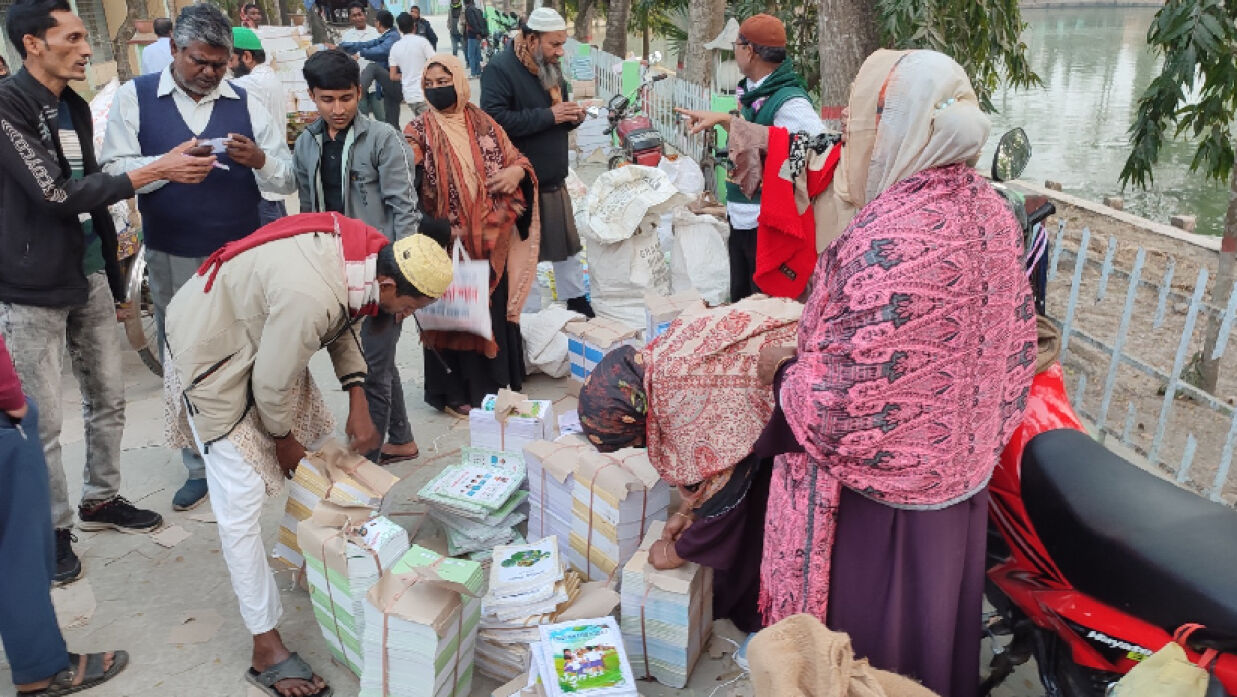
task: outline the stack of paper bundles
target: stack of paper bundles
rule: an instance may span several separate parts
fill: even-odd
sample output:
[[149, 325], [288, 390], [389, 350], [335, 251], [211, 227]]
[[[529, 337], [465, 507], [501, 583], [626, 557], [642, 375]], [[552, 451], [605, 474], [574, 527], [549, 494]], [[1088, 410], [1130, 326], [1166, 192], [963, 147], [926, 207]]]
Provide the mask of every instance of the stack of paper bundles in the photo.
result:
[[649, 462], [647, 450], [630, 448], [610, 454], [585, 453], [580, 457], [574, 480], [570, 542], [567, 559], [590, 580], [609, 579], [632, 557], [653, 522], [665, 519], [670, 500], [670, 489]]
[[565, 325], [563, 331], [567, 334], [569, 359], [572, 377], [582, 382], [585, 381], [606, 354], [624, 345], [640, 346], [640, 330], [631, 328], [619, 322], [599, 317], [585, 321], [573, 321]]
[[645, 334], [646, 344], [651, 343], [669, 328], [675, 319], [684, 312], [690, 309], [704, 309], [704, 303], [699, 293], [693, 290], [666, 297], [651, 291], [647, 292], [645, 296], [646, 327]]
[[367, 592], [410, 548], [407, 530], [385, 517], [369, 518], [373, 510], [363, 507], [345, 507], [322, 501], [308, 520], [302, 521], [298, 527], [298, 540], [306, 561], [306, 575], [314, 613], [332, 654], [359, 676], [362, 669], [361, 639], [364, 634], [364, 600]]
[[470, 412], [470, 442], [473, 447], [503, 452], [518, 452], [527, 444], [537, 440], [550, 440], [554, 439], [557, 424], [552, 403], [548, 400], [529, 400], [523, 395], [503, 389], [498, 395], [491, 394], [485, 398], [481, 409], [475, 409]]
[[386, 495], [400, 479], [391, 473], [334, 441], [330, 441], [318, 452], [308, 454], [300, 463], [292, 480], [288, 485], [288, 496], [275, 547], [272, 556], [286, 568], [301, 569], [305, 564], [297, 538], [299, 521], [307, 520], [321, 500], [344, 506], [366, 506], [381, 514], [386, 510]]
[[480, 592], [485, 582], [480, 563], [448, 558], [414, 545], [366, 595], [363, 664], [359, 697], [466, 697], [470, 693], [477, 628], [480, 614]]
[[536, 540], [550, 535], [557, 538], [562, 556], [567, 554], [571, 529], [573, 492], [575, 487], [574, 474], [584, 453], [597, 452], [590, 446], [574, 441], [555, 442], [537, 441], [525, 447], [524, 456], [528, 472], [529, 502], [528, 536]]
[[539, 674], [548, 697], [564, 697], [569, 694], [575, 697], [637, 697], [638, 693], [619, 628], [612, 616], [540, 626], [541, 641], [533, 649], [534, 664], [529, 672]]
[[656, 570], [649, 563], [649, 551], [653, 543], [662, 536], [663, 522], [654, 522], [642, 544], [623, 569], [621, 626], [630, 660], [636, 675], [642, 678], [652, 677], [667, 687], [685, 688], [692, 671], [709, 639], [712, 629], [712, 570], [694, 563], [688, 563], [675, 569]]
[[447, 536], [449, 555], [454, 556], [485, 552], [495, 546], [512, 542], [518, 535], [516, 527], [527, 518], [521, 507], [529, 495], [519, 489], [524, 480], [525, 469], [520, 453], [503, 453], [466, 448], [460, 464], [447, 467], [420, 490], [419, 497], [429, 506], [429, 515], [442, 525]]

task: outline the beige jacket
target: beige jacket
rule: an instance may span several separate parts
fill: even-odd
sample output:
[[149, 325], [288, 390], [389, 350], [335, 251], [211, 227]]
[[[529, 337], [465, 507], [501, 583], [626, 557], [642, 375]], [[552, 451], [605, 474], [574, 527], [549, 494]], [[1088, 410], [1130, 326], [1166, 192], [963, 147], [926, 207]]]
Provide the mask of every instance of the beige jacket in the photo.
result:
[[207, 278], [195, 275], [177, 293], [168, 307], [166, 328], [171, 360], [193, 411], [193, 422], [203, 444], [226, 437], [253, 406], [269, 434], [280, 436], [291, 431], [295, 415], [295, 389], [313, 354], [326, 347], [343, 388], [363, 383], [367, 371], [356, 326], [349, 322], [341, 246], [335, 236], [305, 234], [264, 244], [223, 263], [210, 293], [203, 293]]

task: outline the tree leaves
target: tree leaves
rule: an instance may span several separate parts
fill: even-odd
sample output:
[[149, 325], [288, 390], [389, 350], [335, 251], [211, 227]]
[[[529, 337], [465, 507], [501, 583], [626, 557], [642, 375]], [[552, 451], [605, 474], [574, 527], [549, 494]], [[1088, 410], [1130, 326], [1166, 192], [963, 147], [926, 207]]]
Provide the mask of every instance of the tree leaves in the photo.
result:
[[1191, 170], [1219, 180], [1228, 179], [1234, 167], [1233, 115], [1237, 108], [1237, 0], [1168, 0], [1156, 16], [1148, 32], [1148, 43], [1153, 51], [1163, 58], [1161, 73], [1151, 83], [1139, 101], [1139, 116], [1130, 129], [1131, 153], [1121, 172], [1122, 185], [1135, 184], [1145, 188], [1154, 183], [1154, 168], [1164, 142], [1172, 136], [1187, 133], [1200, 139], [1191, 162]]

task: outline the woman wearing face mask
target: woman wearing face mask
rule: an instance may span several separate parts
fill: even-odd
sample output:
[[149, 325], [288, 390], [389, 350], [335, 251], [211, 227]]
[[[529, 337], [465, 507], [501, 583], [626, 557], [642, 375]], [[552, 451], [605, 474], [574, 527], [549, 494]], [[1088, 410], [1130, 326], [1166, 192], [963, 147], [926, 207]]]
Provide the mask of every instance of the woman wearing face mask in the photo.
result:
[[[523, 350], [519, 324], [520, 312], [535, 281], [540, 236], [535, 176], [530, 163], [512, 144], [504, 131], [493, 119], [471, 103], [467, 71], [459, 60], [448, 54], [436, 54], [428, 63], [423, 76], [423, 88], [430, 110], [406, 125], [405, 136], [414, 152], [418, 171], [420, 202], [427, 220], [442, 219], [450, 226], [452, 239], [461, 241], [472, 260], [489, 260], [491, 269], [490, 295], [493, 341], [462, 332], [425, 331], [421, 338], [426, 350], [426, 403], [460, 417], [500, 387], [520, 390], [524, 377]], [[429, 356], [436, 351], [443, 360]]]

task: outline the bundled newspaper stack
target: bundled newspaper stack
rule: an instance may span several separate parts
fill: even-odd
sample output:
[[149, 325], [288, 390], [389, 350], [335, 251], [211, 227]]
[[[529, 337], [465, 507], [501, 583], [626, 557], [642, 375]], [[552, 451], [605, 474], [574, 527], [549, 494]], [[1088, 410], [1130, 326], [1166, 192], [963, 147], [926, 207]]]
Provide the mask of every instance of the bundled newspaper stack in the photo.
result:
[[561, 553], [566, 557], [571, 529], [573, 493], [575, 486], [574, 475], [581, 455], [596, 450], [580, 438], [565, 438], [559, 442], [537, 441], [526, 446], [523, 453], [527, 469], [529, 492], [528, 536], [536, 540], [550, 535], [557, 538]]
[[466, 697], [470, 692], [484, 575], [479, 563], [466, 560], [451, 559], [414, 545], [366, 595], [363, 661], [359, 697]]
[[556, 538], [551, 536], [534, 543], [495, 547], [491, 564], [489, 589], [482, 602], [482, 632], [478, 646], [478, 668], [489, 677], [507, 681], [527, 668], [529, 658], [528, 644], [536, 640], [536, 626], [553, 620], [557, 613], [571, 603], [579, 593], [581, 580], [578, 574], [565, 572]]
[[707, 643], [712, 631], [712, 570], [694, 563], [687, 563], [675, 569], [657, 570], [649, 563], [650, 548], [661, 536], [664, 523], [654, 522], [644, 541], [623, 570], [621, 627], [629, 657], [636, 675], [642, 678], [652, 677], [667, 687], [685, 688], [692, 671]]
[[567, 558], [574, 567], [582, 572], [587, 580], [609, 579], [632, 557], [654, 521], [664, 521], [670, 501], [669, 487], [660, 477], [649, 461], [647, 450], [630, 448], [607, 454], [594, 451], [582, 453], [574, 477], [570, 542]]
[[469, 415], [470, 439], [472, 447], [497, 451], [519, 453], [525, 445], [537, 440], [552, 440], [555, 436], [556, 421], [552, 402], [545, 400], [529, 400], [524, 395], [503, 389], [496, 395], [489, 395], [483, 400], [482, 408], [472, 410]]
[[359, 676], [362, 670], [361, 639], [364, 633], [364, 599], [367, 592], [409, 549], [409, 536], [404, 528], [384, 517], [369, 518], [373, 511], [363, 507], [342, 507], [322, 501], [309, 519], [298, 525], [298, 540], [306, 561], [306, 576], [314, 613], [332, 655]]
[[541, 640], [532, 648], [533, 660], [530, 675], [538, 676], [547, 697], [564, 697], [569, 694], [573, 697], [637, 697], [637, 689], [619, 628], [613, 617], [594, 618], [541, 626], [539, 630]]
[[521, 540], [516, 527], [527, 518], [522, 507], [529, 493], [520, 490], [525, 474], [523, 459], [519, 453], [507, 453], [477, 448], [464, 448], [460, 464], [447, 467], [420, 490], [418, 497], [428, 505], [429, 516], [441, 524], [447, 537], [449, 556], [474, 555], [479, 559], [486, 558], [493, 547]]
[[365, 506], [379, 513], [385, 513], [387, 494], [400, 479], [396, 476], [336, 442], [330, 441], [318, 452], [308, 454], [300, 463], [292, 480], [288, 486], [288, 497], [272, 557], [289, 568], [302, 569], [304, 562], [297, 536], [299, 523], [309, 518], [320, 502], [324, 501], [345, 506]]

